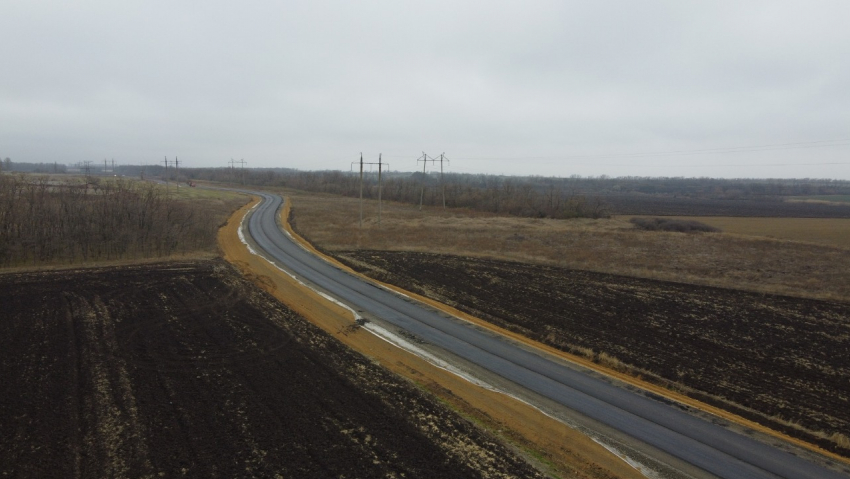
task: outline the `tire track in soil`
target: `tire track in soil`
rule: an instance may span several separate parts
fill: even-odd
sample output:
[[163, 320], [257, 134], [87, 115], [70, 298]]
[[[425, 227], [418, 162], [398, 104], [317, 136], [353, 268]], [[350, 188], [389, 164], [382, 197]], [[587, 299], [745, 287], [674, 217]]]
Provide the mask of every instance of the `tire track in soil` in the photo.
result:
[[220, 260], [66, 271], [0, 275], [0, 383], [4, 385], [0, 397], [0, 477], [535, 477], [539, 474], [503, 446], [420, 391], [346, 347], [240, 278], [228, 264]]

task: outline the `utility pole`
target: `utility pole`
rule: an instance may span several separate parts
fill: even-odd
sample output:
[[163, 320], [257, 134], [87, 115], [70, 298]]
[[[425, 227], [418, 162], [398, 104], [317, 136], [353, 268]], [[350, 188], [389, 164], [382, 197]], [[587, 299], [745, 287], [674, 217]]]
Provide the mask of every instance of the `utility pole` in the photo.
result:
[[165, 172], [164, 176], [166, 188], [166, 194], [168, 197], [168, 178], [167, 173], [168, 163], [167, 156], [165, 156], [165, 158], [163, 162], [165, 166]]
[[[422, 161], [423, 165], [422, 186], [420, 196], [420, 202], [419, 209], [422, 210], [424, 199], [425, 183], [427, 178], [426, 169], [427, 162], [437, 163], [438, 159], [429, 156], [424, 152], [417, 160], [417, 162]], [[442, 194], [442, 200], [443, 208], [446, 209], [445, 188], [443, 176], [444, 171], [443, 162], [450, 162], [443, 152], [439, 157], [440, 167], [440, 183]]]
[[421, 212], [423, 205], [424, 196], [425, 182], [425, 169], [427, 162], [427, 156], [423, 151], [423, 155], [416, 161], [423, 161], [423, 168], [422, 185], [420, 197], [420, 202], [419, 209]]
[[176, 183], [178, 190], [180, 186], [179, 171], [179, 161], [175, 155], [175, 160], [174, 160], [176, 171]]
[[422, 156], [417, 159], [417, 162], [422, 160], [423, 164], [423, 168], [422, 185], [420, 197], [420, 201], [419, 210], [422, 211], [424, 197], [425, 183], [427, 178], [426, 173], [426, 166], [428, 161], [431, 161], [433, 164], [437, 159], [429, 157], [424, 151]]
[[243, 158], [237, 161], [232, 158], [229, 162], [231, 173], [232, 178], [236, 176], [235, 169], [235, 164], [241, 164], [241, 182], [244, 186], [244, 170], [246, 162]]
[[378, 191], [379, 203], [378, 222], [379, 228], [381, 224], [382, 206], [382, 184], [381, 180], [382, 172], [382, 155], [383, 154], [379, 153], [379, 160], [378, 164], [379, 168], [378, 173]]
[[440, 159], [440, 179], [442, 194], [442, 198], [443, 208], [446, 209], [445, 190], [445, 186], [443, 178], [443, 163], [444, 159], [447, 163], [449, 161], [445, 154], [441, 152]]
[[363, 209], [363, 156], [361, 151], [360, 160], [360, 190], [359, 194], [360, 198], [359, 205], [360, 206], [359, 227], [362, 231]]
[[85, 190], [87, 193], [89, 184], [90, 178], [91, 161], [84, 161], [83, 164], [84, 169], [85, 173]]
[[362, 151], [361, 153], [359, 161], [351, 162], [351, 169], [353, 170], [353, 165], [358, 164], [360, 173], [359, 180], [359, 189], [360, 203], [359, 207], [360, 211], [359, 228], [362, 229], [363, 213], [363, 185], [364, 165], [378, 165], [379, 168], [378, 173], [378, 189], [379, 203], [378, 224], [380, 225], [381, 221], [382, 207], [382, 166], [385, 165], [389, 167], [389, 163], [382, 163], [382, 154], [379, 154], [379, 160], [377, 163], [373, 162], [364, 162]]
[[106, 175], [107, 169], [107, 161], [104, 157], [104, 162], [103, 175]]

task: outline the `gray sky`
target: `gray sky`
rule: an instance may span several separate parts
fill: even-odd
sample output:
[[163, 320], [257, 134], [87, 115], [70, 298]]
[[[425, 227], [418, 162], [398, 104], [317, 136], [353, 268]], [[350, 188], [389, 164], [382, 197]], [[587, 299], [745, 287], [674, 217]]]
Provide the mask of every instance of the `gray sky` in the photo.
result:
[[414, 170], [420, 152], [451, 157], [449, 171], [504, 174], [765, 177], [813, 177], [850, 179], [850, 11], [849, 1], [528, 1], [224, 1], [0, 1], [0, 156], [19, 161], [72, 162], [113, 158], [120, 163], [152, 163], [177, 155], [184, 166], [226, 166], [230, 158], [245, 158], [249, 167], [276, 166], [309, 169], [344, 169], [363, 152], [373, 162], [381, 151], [393, 170]]

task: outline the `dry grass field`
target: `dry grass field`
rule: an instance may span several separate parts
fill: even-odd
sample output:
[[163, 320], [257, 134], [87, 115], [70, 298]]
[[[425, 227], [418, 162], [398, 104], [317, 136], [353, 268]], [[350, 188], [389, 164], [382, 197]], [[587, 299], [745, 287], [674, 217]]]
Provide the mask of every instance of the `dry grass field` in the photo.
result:
[[[582, 219], [560, 220], [506, 217], [462, 209], [425, 208], [422, 212], [415, 206], [384, 202], [381, 226], [377, 223], [378, 206], [376, 201], [365, 201], [363, 228], [358, 230], [359, 200], [335, 196], [286, 191], [293, 201], [294, 227], [318, 247], [329, 252], [359, 249], [430, 252], [509, 260], [630, 276], [809, 298], [850, 301], [850, 249], [825, 240], [818, 244], [814, 237], [841, 238], [846, 224], [839, 220], [820, 222], [821, 229], [809, 228], [805, 243], [762, 231], [758, 237], [737, 232], [711, 233], [688, 233], [639, 231], [624, 217], [602, 220]], [[774, 221], [774, 230], [782, 230], [781, 223], [794, 224], [794, 220], [763, 220], [741, 219], [741, 228], [748, 222], [765, 227]]]
[[[665, 217], [667, 219], [694, 220], [721, 229], [724, 233], [813, 243], [846, 248], [850, 248], [850, 219], [840, 218], [766, 218], [732, 217], [686, 216]], [[624, 216], [617, 219], [631, 219], [633, 216]]]

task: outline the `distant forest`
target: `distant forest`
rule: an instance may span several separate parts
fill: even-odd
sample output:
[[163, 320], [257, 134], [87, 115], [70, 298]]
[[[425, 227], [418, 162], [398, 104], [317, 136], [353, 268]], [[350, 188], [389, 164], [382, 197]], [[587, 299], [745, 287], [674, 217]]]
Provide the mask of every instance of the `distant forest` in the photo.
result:
[[[603, 218], [613, 215], [803, 217], [827, 217], [850, 218], [850, 202], [843, 205], [786, 201], [793, 197], [836, 195], [850, 195], [850, 181], [822, 179], [722, 179], [704, 178], [604, 177], [520, 177], [462, 174], [446, 174], [441, 178], [439, 173], [384, 172], [382, 176], [382, 197], [387, 200], [431, 206], [442, 206], [444, 190], [446, 207], [463, 207], [503, 214], [531, 217], [566, 218], [582, 217]], [[215, 168], [180, 171], [186, 178], [260, 186], [275, 186], [355, 197], [359, 195], [359, 173], [338, 171], [302, 171], [290, 169], [244, 169]], [[378, 199], [378, 176], [376, 172], [363, 173], [363, 198]], [[147, 174], [163, 174], [165, 169], [158, 167]]]
[[[381, 194], [385, 200], [432, 206], [463, 207], [496, 213], [530, 217], [567, 218], [579, 217], [602, 218], [615, 214], [628, 215], [794, 216], [799, 217], [850, 217], [850, 204], [836, 205], [786, 201], [791, 197], [850, 195], [850, 181], [823, 179], [738, 179], [639, 177], [550, 177], [532, 176], [524, 177], [447, 173], [441, 177], [439, 173], [383, 172]], [[180, 170], [180, 181], [203, 180], [254, 186], [271, 186], [356, 197], [361, 193], [359, 173], [336, 171], [305, 171], [283, 168], [185, 168]], [[115, 166], [115, 170], [93, 162], [89, 173], [93, 175], [120, 175], [151, 178], [164, 178], [167, 170], [161, 165], [146, 166], [130, 165]], [[32, 164], [11, 162], [11, 171], [82, 174], [81, 168], [47, 163]], [[378, 199], [378, 173], [373, 171], [363, 174], [363, 197], [370, 199]], [[176, 170], [168, 168], [168, 181], [177, 181]]]

